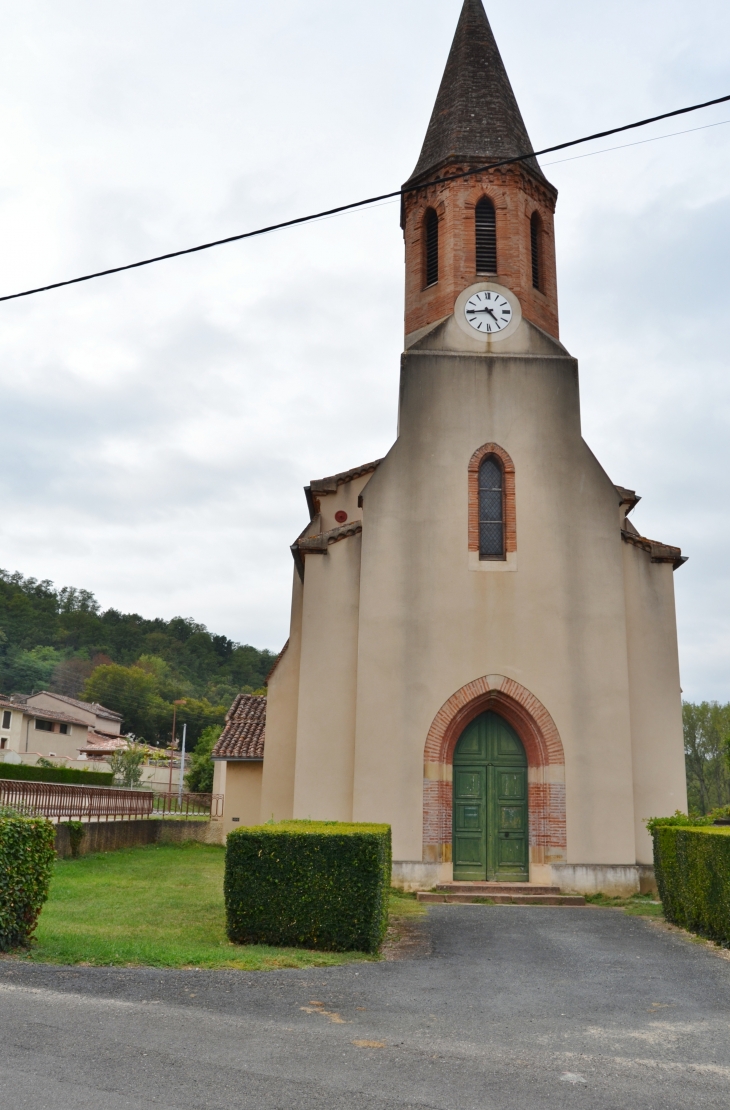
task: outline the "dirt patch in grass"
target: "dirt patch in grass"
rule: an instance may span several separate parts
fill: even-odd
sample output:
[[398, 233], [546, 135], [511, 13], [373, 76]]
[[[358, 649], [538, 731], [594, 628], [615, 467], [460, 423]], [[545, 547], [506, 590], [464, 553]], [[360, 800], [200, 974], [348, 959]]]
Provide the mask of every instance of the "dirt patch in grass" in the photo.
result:
[[413, 958], [422, 958], [431, 954], [430, 940], [425, 926], [426, 906], [418, 902], [415, 894], [408, 894], [393, 888], [390, 893], [389, 906], [389, 923], [385, 941], [381, 950], [383, 958], [388, 961]]

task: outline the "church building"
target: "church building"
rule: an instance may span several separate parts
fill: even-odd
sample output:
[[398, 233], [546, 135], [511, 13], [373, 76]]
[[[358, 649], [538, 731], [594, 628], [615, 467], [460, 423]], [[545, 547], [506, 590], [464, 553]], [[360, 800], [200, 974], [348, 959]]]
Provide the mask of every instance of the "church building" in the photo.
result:
[[[241, 700], [239, 712], [258, 714], [256, 739], [225, 740], [215, 752], [217, 789], [226, 792], [225, 830], [270, 819], [301, 818], [389, 823], [393, 829], [394, 883], [412, 890], [454, 880], [546, 883], [571, 891], [632, 891], [649, 881], [652, 853], [645, 819], [687, 809], [673, 573], [685, 560], [679, 549], [641, 536], [628, 517], [640, 497], [610, 479], [581, 436], [578, 363], [560, 342], [554, 230], [555, 190], [529, 152], [533, 149], [481, 1], [465, 1], [420, 157], [404, 188], [401, 216], [405, 245], [405, 343], [401, 361], [398, 436], [386, 457], [312, 482], [305, 490], [310, 519], [294, 544], [290, 638], [268, 680], [265, 727], [258, 698]], [[229, 734], [243, 737], [246, 722], [232, 722]]]

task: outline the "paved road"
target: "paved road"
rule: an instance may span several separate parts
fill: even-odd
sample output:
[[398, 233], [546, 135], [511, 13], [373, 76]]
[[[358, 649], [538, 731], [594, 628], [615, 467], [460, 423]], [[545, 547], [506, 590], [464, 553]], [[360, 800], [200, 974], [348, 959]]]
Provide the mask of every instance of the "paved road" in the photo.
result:
[[425, 925], [432, 947], [431, 955], [396, 962], [256, 974], [246, 973], [43, 967], [0, 961], [0, 1107], [4, 1110], [220, 1110], [398, 1110], [427, 1107], [441, 1110], [579, 1108], [622, 1110], [727, 1109], [730, 1104], [730, 963], [672, 933], [612, 910], [478, 906], [432, 906]]

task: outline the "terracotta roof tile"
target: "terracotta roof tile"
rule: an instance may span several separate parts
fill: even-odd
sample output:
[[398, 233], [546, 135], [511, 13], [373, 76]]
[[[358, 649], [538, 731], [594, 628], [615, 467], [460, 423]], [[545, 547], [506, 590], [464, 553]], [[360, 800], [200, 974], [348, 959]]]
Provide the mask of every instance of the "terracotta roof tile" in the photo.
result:
[[265, 725], [267, 700], [265, 696], [258, 695], [238, 694], [227, 714], [224, 729], [212, 752], [212, 758], [222, 760], [250, 759], [261, 760], [264, 755]]

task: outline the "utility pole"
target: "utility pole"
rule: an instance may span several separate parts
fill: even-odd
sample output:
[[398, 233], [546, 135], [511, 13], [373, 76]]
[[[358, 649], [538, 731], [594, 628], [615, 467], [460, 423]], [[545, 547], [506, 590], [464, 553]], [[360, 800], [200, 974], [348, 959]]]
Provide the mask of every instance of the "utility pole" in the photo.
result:
[[181, 752], [181, 758], [179, 784], [178, 797], [180, 811], [182, 809], [183, 780], [185, 764], [186, 742], [186, 723], [183, 723], [183, 728]]
[[174, 751], [176, 747], [176, 714], [178, 705], [184, 705], [187, 699], [178, 699], [173, 704], [173, 712], [172, 735], [170, 750], [170, 764], [169, 773], [168, 794], [172, 794], [172, 781], [173, 761]]

